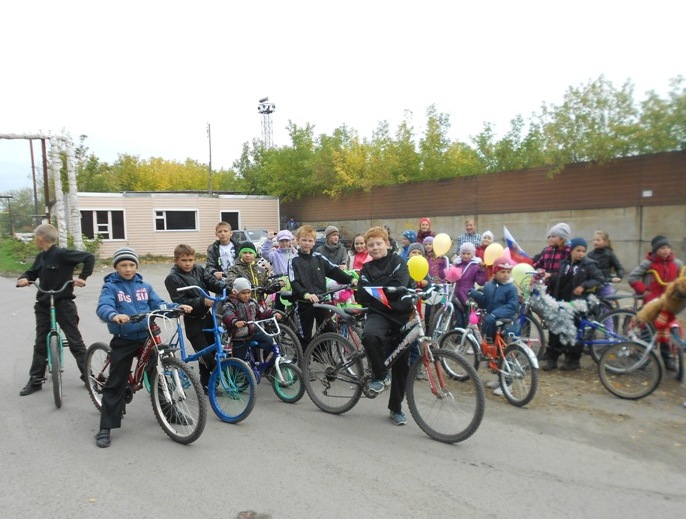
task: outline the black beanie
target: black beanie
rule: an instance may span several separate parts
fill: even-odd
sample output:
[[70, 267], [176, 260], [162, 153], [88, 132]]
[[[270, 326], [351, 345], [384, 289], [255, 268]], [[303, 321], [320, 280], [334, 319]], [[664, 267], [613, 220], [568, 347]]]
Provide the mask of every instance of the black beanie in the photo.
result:
[[665, 245], [670, 246], [671, 246], [667, 237], [660, 235], [656, 235], [651, 241], [652, 253], [656, 253], [658, 249]]

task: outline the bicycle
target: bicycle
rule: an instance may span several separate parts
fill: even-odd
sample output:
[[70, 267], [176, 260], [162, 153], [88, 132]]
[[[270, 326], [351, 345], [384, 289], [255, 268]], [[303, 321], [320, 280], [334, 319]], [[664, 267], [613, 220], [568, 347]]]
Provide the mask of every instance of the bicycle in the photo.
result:
[[[202, 388], [198, 376], [189, 366], [173, 356], [174, 348], [168, 345], [162, 344], [160, 327], [156, 319], [176, 319], [176, 326], [180, 327], [179, 319], [182, 311], [178, 309], [160, 309], [151, 312], [130, 316], [130, 322], [139, 322], [147, 318], [148, 328], [148, 337], [136, 354], [136, 365], [129, 374], [125, 403], [130, 403], [135, 393], [144, 388], [149, 390], [154, 414], [158, 423], [164, 431], [173, 441], [183, 444], [190, 444], [199, 438], [205, 428], [207, 410]], [[100, 411], [102, 407], [102, 391], [108, 380], [110, 363], [110, 346], [102, 342], [96, 342], [88, 348], [86, 360], [87, 385], [90, 397], [96, 408]]]
[[[485, 402], [484, 392], [478, 375], [472, 366], [460, 355], [437, 347], [437, 343], [425, 334], [423, 324], [417, 312], [413, 311], [410, 321], [403, 326], [397, 337], [397, 346], [384, 361], [386, 368], [390, 368], [417, 339], [420, 344], [420, 356], [409, 369], [406, 392], [408, 406], [413, 418], [422, 431], [435, 440], [447, 443], [461, 442], [472, 436], [479, 427], [483, 417]], [[348, 339], [337, 333], [324, 333], [314, 338], [306, 350], [302, 367], [306, 390], [313, 403], [322, 411], [333, 414], [341, 414], [353, 408], [363, 395], [373, 400], [378, 394], [368, 388], [373, 377], [366, 365], [366, 350], [355, 347]], [[428, 297], [432, 289], [421, 292], [402, 287], [375, 287], [390, 294], [401, 293], [402, 297], [412, 299], [414, 307], [419, 299]], [[423, 367], [426, 376], [420, 380], [416, 378], [417, 371]], [[454, 376], [455, 371], [461, 373], [461, 377]]]
[[47, 359], [47, 369], [51, 376], [54, 401], [57, 408], [61, 408], [62, 404], [62, 375], [64, 363], [64, 347], [66, 340], [62, 335], [61, 330], [57, 322], [55, 302], [55, 296], [65, 290], [69, 285], [73, 283], [73, 280], [67, 280], [59, 290], [43, 290], [36, 282], [30, 281], [29, 284], [34, 285], [38, 292], [49, 295], [50, 330], [47, 335], [46, 339]]
[[503, 328], [513, 323], [511, 319], [501, 319], [496, 322], [496, 332], [493, 343], [489, 343], [483, 338], [479, 329], [479, 318], [476, 302], [469, 300], [470, 312], [468, 328], [458, 328], [447, 333], [441, 338], [440, 347], [460, 354], [467, 359], [471, 358], [474, 368], [477, 372], [481, 362], [487, 362], [491, 372], [498, 375], [499, 386], [508, 402], [516, 406], [521, 407], [529, 403], [535, 396], [538, 384], [538, 372], [539, 366], [537, 357], [531, 348], [513, 335], [508, 343], [503, 336]]
[[211, 407], [220, 420], [229, 423], [239, 423], [250, 415], [255, 405], [256, 379], [252, 369], [246, 362], [234, 357], [230, 357], [224, 349], [224, 343], [223, 338], [226, 332], [218, 315], [218, 306], [227, 300], [226, 288], [220, 296], [212, 296], [201, 287], [196, 285], [177, 288], [179, 292], [196, 289], [204, 298], [214, 301], [210, 310], [214, 327], [202, 330], [213, 334], [214, 343], [191, 355], [187, 355], [180, 322], [177, 320], [177, 329], [169, 344], [180, 352], [181, 358], [186, 363], [199, 360], [206, 354], [215, 353], [215, 366], [210, 376], [207, 391]]
[[272, 295], [280, 296], [279, 292], [283, 285], [281, 279], [284, 275], [273, 275], [269, 278], [273, 281], [265, 287], [258, 286], [253, 288], [258, 305], [263, 312], [270, 310], [281, 315], [281, 322], [279, 326], [279, 343], [282, 355], [287, 359], [293, 361], [297, 365], [302, 357], [302, 346], [299, 338], [296, 332], [297, 328], [292, 316], [296, 316], [294, 309], [288, 312], [271, 307], [267, 304], [267, 296]]
[[[274, 391], [278, 398], [286, 403], [297, 403], [305, 393], [305, 389], [301, 371], [294, 361], [289, 360], [282, 355], [280, 347], [276, 339], [280, 334], [280, 325], [276, 317], [271, 317], [267, 319], [248, 321], [246, 324], [255, 326], [272, 339], [272, 345], [265, 359], [265, 350], [256, 347], [256, 341], [248, 341], [247, 350], [247, 361], [254, 373], [258, 385], [264, 376], [271, 382]], [[230, 355], [234, 353], [235, 344], [231, 344], [227, 340], [224, 347], [225, 351]]]
[[456, 310], [454, 300], [455, 285], [452, 283], [444, 283], [434, 292], [433, 301], [429, 303], [434, 305], [429, 325], [430, 335], [432, 339], [438, 341], [440, 337], [454, 327], [456, 323]]

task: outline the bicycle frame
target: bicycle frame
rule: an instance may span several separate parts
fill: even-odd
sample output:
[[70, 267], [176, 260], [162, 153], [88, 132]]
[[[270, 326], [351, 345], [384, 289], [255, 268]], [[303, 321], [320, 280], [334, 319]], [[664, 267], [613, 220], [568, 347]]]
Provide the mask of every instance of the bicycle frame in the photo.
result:
[[[249, 321], [245, 324], [253, 324], [262, 332], [272, 339], [272, 346], [267, 358], [261, 361], [257, 360], [251, 350], [254, 345], [250, 340], [248, 351], [251, 366], [259, 384], [259, 382], [266, 371], [273, 367], [276, 371], [279, 382], [284, 383], [285, 380], [281, 371], [280, 365], [285, 362], [290, 362], [283, 358], [279, 345], [275, 338], [280, 334], [280, 329], [278, 321], [275, 316], [266, 319]], [[276, 331], [269, 332], [264, 325], [270, 323], [274, 326], [269, 328]]]

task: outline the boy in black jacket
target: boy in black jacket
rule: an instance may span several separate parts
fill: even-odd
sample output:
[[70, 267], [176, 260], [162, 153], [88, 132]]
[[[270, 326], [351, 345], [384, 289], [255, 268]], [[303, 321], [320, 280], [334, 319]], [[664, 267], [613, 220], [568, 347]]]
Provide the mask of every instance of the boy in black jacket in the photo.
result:
[[[195, 251], [190, 245], [180, 244], [174, 249], [174, 257], [175, 263], [165, 281], [165, 285], [173, 302], [182, 305], [189, 305], [194, 310], [184, 316], [185, 333], [194, 350], [199, 351], [214, 343], [214, 337], [212, 333], [202, 331], [213, 327], [212, 317], [210, 311], [213, 301], [202, 296], [197, 289], [178, 292], [177, 288], [194, 285], [200, 286], [207, 292], [221, 293], [226, 286], [225, 282], [208, 273], [202, 266], [195, 264]], [[200, 379], [206, 392], [211, 373], [215, 366], [215, 358], [214, 353], [209, 353], [201, 357], [199, 364]]]
[[[578, 237], [571, 240], [569, 257], [561, 262], [557, 273], [550, 277], [551, 296], [558, 300], [564, 301], [585, 298], [588, 293], [604, 285], [605, 277], [595, 261], [586, 257], [587, 243], [584, 238]], [[560, 369], [568, 371], [580, 369], [580, 359], [583, 346], [576, 344], [565, 350], [557, 334], [549, 333], [548, 362], [542, 367], [546, 371], [557, 369], [557, 359], [565, 351], [566, 362]]]
[[[95, 263], [95, 256], [88, 252], [57, 247], [58, 230], [50, 224], [41, 224], [34, 231], [36, 245], [41, 251], [36, 257], [32, 266], [18, 278], [17, 287], [27, 287], [30, 281], [40, 280], [40, 288], [44, 290], [57, 290], [72, 278], [74, 286], [85, 287], [85, 280], [92, 274]], [[29, 395], [41, 389], [44, 381], [47, 362], [47, 335], [50, 330], [49, 296], [38, 293], [34, 309], [36, 320], [36, 337], [29, 381], [20, 392], [21, 396]], [[69, 285], [64, 291], [55, 296], [56, 317], [78, 366], [83, 381], [84, 379], [86, 348], [78, 328], [79, 318], [74, 299], [73, 286]], [[75, 268], [78, 264], [84, 264], [78, 278], [73, 279]]]
[[[389, 253], [390, 244], [386, 230], [380, 227], [374, 227], [365, 232], [365, 243], [372, 260], [364, 264], [360, 273], [357, 300], [360, 304], [369, 308], [362, 338], [362, 342], [369, 359], [374, 377], [369, 386], [370, 390], [380, 393], [389, 382], [389, 376], [384, 364], [385, 357], [396, 344], [392, 344], [389, 336], [397, 333], [409, 320], [412, 310], [411, 301], [402, 300], [402, 294], [386, 294], [388, 306], [366, 292], [365, 287], [411, 287], [411, 281], [407, 265], [399, 255]], [[407, 349], [393, 365], [390, 395], [388, 407], [391, 419], [395, 425], [405, 425], [408, 421], [400, 408], [405, 394], [406, 381], [409, 370], [409, 361], [410, 349]]]
[[315, 309], [312, 304], [320, 302], [316, 294], [322, 294], [326, 292], [326, 278], [328, 277], [342, 284], [349, 284], [353, 283], [354, 278], [343, 271], [318, 252], [312, 252], [315, 243], [316, 235], [315, 229], [309, 225], [303, 225], [297, 230], [296, 237], [299, 248], [298, 254], [292, 257], [289, 266], [288, 273], [294, 297], [297, 301], [296, 306], [301, 327], [300, 334], [304, 351], [311, 340], [313, 325], [316, 319], [318, 326], [326, 317], [327, 313], [326, 309]]

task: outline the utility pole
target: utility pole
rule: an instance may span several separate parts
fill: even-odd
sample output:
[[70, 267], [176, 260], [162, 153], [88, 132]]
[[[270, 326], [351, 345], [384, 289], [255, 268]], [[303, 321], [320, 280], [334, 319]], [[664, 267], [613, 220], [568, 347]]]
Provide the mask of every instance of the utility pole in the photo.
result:
[[212, 195], [212, 149], [211, 132], [211, 128], [210, 123], [207, 123], [207, 133], [209, 144], [209, 155], [208, 188], [208, 193]]
[[7, 200], [8, 212], [10, 231], [10, 237], [14, 237], [14, 231], [12, 215], [11, 208], [11, 201], [13, 198], [13, 196], [0, 196], [0, 199], [5, 199]]
[[35, 166], [34, 151], [32, 141], [32, 139], [29, 139], [31, 159], [31, 167], [33, 186], [34, 208], [34, 216], [32, 220], [34, 227], [38, 225], [40, 216], [38, 213], [38, 203], [37, 186]]

